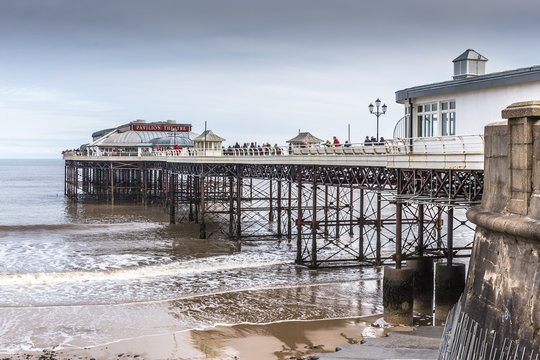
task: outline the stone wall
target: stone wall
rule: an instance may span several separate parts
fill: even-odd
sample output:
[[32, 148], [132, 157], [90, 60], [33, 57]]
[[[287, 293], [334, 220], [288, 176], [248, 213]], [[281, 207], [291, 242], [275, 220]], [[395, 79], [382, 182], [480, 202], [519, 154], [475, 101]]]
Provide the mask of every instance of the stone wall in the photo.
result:
[[463, 303], [463, 313], [473, 320], [493, 338], [492, 344], [500, 353], [504, 351], [519, 354], [518, 358], [527, 358], [533, 354], [538, 354], [540, 346], [540, 140], [540, 101], [531, 101], [511, 105], [501, 113], [508, 121], [488, 125], [485, 130], [485, 144], [484, 193], [481, 206], [469, 209], [467, 216], [477, 227]]

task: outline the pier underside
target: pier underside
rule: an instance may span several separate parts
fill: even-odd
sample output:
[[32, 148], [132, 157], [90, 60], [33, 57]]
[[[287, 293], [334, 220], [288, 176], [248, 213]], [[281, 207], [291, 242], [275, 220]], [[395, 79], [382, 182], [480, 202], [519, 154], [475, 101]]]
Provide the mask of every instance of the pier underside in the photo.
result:
[[[480, 201], [483, 188], [483, 170], [425, 170], [370, 167], [263, 164], [217, 164], [171, 163], [163, 161], [88, 161], [66, 160], [65, 173], [65, 195], [74, 200], [91, 199], [110, 202], [126, 201], [148, 204], [160, 204], [168, 209], [171, 223], [195, 223], [199, 225], [201, 239], [218, 236], [237, 241], [264, 239], [286, 241], [296, 246], [296, 263], [314, 268], [341, 265], [367, 266], [393, 264], [399, 268], [404, 260], [422, 257], [445, 258], [451, 263], [453, 258], [470, 256], [474, 232], [465, 218], [463, 210]], [[459, 239], [454, 239], [457, 229], [461, 229]]]

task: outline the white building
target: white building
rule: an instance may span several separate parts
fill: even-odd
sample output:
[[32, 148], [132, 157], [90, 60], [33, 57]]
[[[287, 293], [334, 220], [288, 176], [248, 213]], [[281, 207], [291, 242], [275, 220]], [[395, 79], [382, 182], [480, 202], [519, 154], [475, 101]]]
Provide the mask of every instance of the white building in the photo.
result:
[[194, 138], [194, 147], [199, 155], [212, 156], [219, 156], [223, 155], [222, 144], [226, 139], [220, 137], [215, 134], [210, 130], [206, 130], [200, 135]]
[[[515, 102], [533, 100], [540, 98], [540, 66], [536, 66], [489, 74], [485, 74], [485, 64], [489, 60], [470, 48], [454, 60], [454, 75], [453, 80], [407, 88], [396, 92], [396, 102], [405, 105], [405, 115], [397, 124], [394, 130], [394, 138], [443, 136], [458, 135], [472, 135], [483, 134], [484, 126], [488, 123], [501, 120], [501, 110]], [[412, 118], [409, 116], [412, 108]]]

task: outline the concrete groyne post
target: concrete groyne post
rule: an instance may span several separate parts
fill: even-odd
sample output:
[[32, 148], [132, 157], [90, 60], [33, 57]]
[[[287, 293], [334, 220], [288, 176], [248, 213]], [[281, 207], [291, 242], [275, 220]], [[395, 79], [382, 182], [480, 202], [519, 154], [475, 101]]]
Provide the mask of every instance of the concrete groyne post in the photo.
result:
[[407, 260], [407, 268], [413, 269], [414, 285], [414, 303], [413, 310], [423, 314], [431, 314], [433, 305], [433, 301], [434, 287], [433, 282], [434, 270], [433, 259], [428, 257], [422, 257], [415, 259]]
[[384, 268], [383, 284], [383, 296], [384, 318], [387, 323], [410, 325], [413, 321], [414, 283], [414, 277], [415, 271], [410, 268], [402, 268], [402, 203], [398, 201], [396, 204], [396, 236], [395, 241], [396, 247], [394, 256], [395, 262], [395, 268], [387, 267]]
[[512, 104], [502, 111], [502, 117], [509, 120], [488, 125], [485, 130], [485, 141], [484, 190], [481, 206], [469, 209], [467, 216], [469, 220], [477, 225], [475, 240], [464, 297], [462, 313], [477, 325], [489, 337], [486, 341], [491, 344], [492, 350], [517, 352], [522, 359], [537, 354], [540, 347], [540, 162], [540, 101], [529, 101]]
[[409, 268], [403, 268], [399, 269], [388, 267], [384, 267], [383, 284], [383, 294], [384, 320], [389, 323], [396, 324], [411, 325], [413, 322], [413, 297], [414, 293], [413, 282], [414, 270]]
[[457, 303], [465, 287], [465, 264], [461, 263], [454, 263], [450, 264], [447, 262], [445, 263], [437, 263], [435, 269], [435, 318], [437, 322], [445, 320], [453, 306]]

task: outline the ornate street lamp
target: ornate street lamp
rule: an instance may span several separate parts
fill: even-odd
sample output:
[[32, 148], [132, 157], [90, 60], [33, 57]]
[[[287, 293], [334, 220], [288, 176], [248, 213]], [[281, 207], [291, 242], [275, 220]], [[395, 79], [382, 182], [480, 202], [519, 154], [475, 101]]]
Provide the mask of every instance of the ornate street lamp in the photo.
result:
[[[377, 119], [377, 137], [376, 141], [378, 142], [380, 140], [379, 135], [379, 116], [385, 114], [387, 107], [384, 103], [381, 108], [381, 101], [378, 97], [375, 103], [375, 107], [371, 102], [368, 107], [370, 112], [370, 113], [375, 115]], [[376, 106], [376, 110], [374, 112], [374, 110]], [[379, 110], [381, 109], [382, 111]]]

